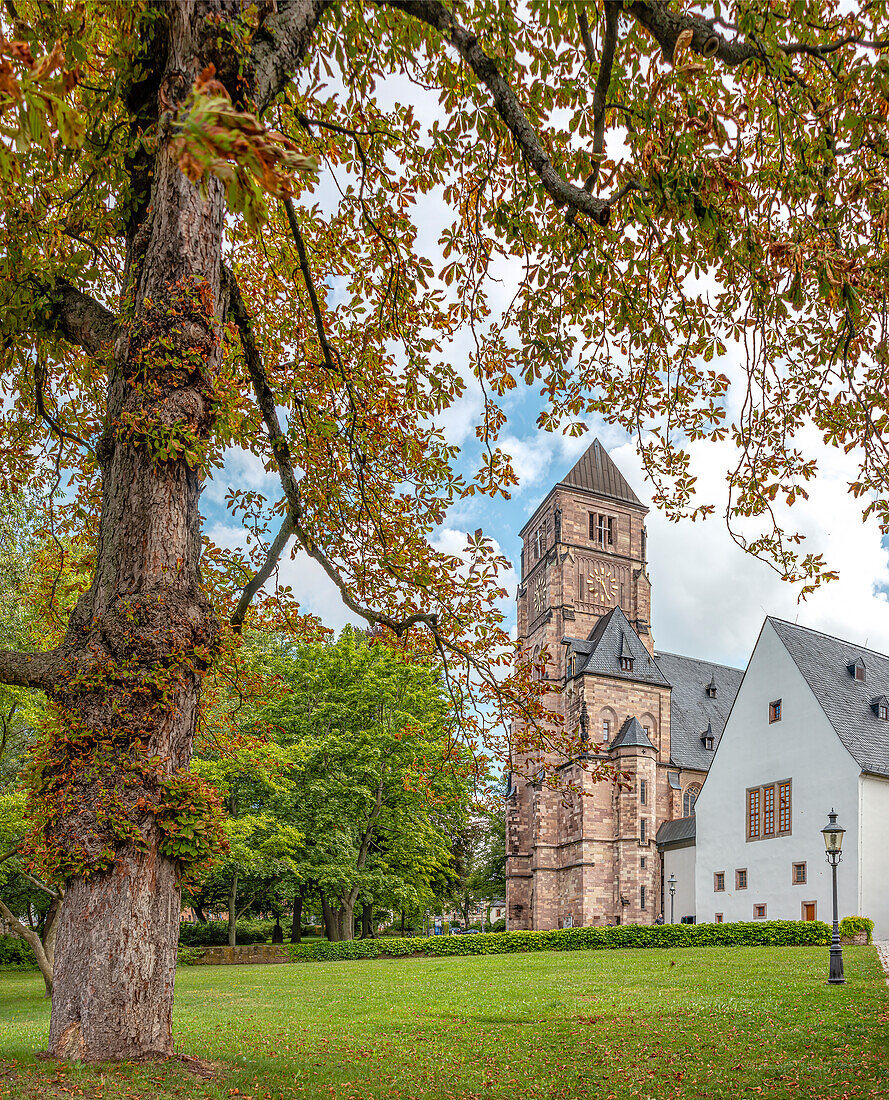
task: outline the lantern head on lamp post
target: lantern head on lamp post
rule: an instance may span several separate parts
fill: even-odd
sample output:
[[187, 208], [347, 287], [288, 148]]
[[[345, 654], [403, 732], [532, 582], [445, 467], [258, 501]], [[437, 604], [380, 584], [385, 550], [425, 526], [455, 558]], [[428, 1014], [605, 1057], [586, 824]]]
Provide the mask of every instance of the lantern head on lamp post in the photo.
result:
[[837, 813], [832, 809], [829, 814], [829, 821], [821, 831], [824, 839], [827, 862], [832, 866], [833, 922], [832, 937], [830, 949], [829, 984], [845, 984], [843, 963], [838, 926], [837, 867], [842, 857], [842, 844], [845, 831], [843, 827], [837, 824]]
[[674, 900], [677, 881], [673, 872], [671, 875], [668, 881], [668, 885], [671, 905], [670, 906], [671, 924], [675, 923], [674, 918]]

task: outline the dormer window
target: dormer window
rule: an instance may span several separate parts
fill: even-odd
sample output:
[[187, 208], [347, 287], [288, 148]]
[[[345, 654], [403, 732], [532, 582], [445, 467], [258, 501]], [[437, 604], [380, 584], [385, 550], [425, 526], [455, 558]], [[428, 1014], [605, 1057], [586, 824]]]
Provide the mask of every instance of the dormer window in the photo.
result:
[[854, 677], [855, 680], [862, 682], [866, 681], [866, 667], [863, 661], [859, 658], [847, 665], [850, 674]]
[[712, 730], [712, 723], [708, 723], [707, 730], [701, 736], [701, 741], [705, 749], [708, 750], [713, 751], [715, 746], [715, 737]]
[[571, 653], [569, 656], [567, 665], [568, 675], [572, 677], [576, 675], [576, 653]]
[[715, 680], [711, 679], [711, 682], [707, 685], [706, 690], [707, 695], [711, 698], [715, 698], [717, 693], [717, 688], [715, 682]]
[[629, 651], [629, 646], [625, 636], [621, 633], [618, 654], [621, 669], [624, 671], [632, 671], [633, 667], [633, 658]]
[[883, 695], [872, 700], [871, 706], [876, 716], [880, 719], [885, 721], [889, 721], [889, 700]]

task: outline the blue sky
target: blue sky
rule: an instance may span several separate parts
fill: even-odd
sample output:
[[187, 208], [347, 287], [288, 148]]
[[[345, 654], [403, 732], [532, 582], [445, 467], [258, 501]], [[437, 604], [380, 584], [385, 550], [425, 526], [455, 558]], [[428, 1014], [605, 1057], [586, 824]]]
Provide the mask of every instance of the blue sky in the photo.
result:
[[[807, 537], [807, 549], [823, 553], [841, 577], [800, 604], [795, 589], [734, 545], [719, 517], [725, 498], [724, 475], [732, 457], [727, 448], [704, 444], [692, 450], [703, 498], [716, 504], [716, 517], [702, 522], [670, 523], [654, 508], [647, 518], [650, 571], [653, 587], [652, 627], [657, 648], [744, 666], [766, 614], [773, 614], [889, 653], [889, 618], [886, 591], [889, 581], [889, 555], [875, 523], [862, 524], [860, 503], [851, 498], [847, 487], [855, 472], [854, 459], [822, 446], [814, 435], [807, 442], [819, 459], [820, 477], [808, 501], [794, 507], [787, 516]], [[542, 432], [535, 427], [541, 399], [532, 389], [518, 389], [511, 398], [502, 444], [512, 456], [521, 481], [508, 500], [474, 497], [454, 508], [436, 538], [437, 545], [458, 553], [468, 532], [482, 526], [518, 569], [520, 547], [517, 533], [551, 486], [564, 475], [595, 436], [601, 440], [644, 504], [651, 500], [634, 445], [621, 431], [592, 421], [588, 435], [574, 439]], [[205, 493], [209, 533], [219, 541], [237, 541], [239, 533], [222, 509], [223, 482], [274, 492], [274, 484], [253, 456], [233, 452], [223, 473]], [[318, 614], [332, 628], [353, 620], [320, 568], [301, 555], [282, 564], [282, 575], [293, 587], [305, 610]], [[461, 446], [462, 469], [469, 474], [476, 468], [477, 444], [473, 431], [480, 403], [471, 390], [442, 424], [450, 440]], [[517, 575], [506, 578], [508, 588], [514, 593]], [[514, 624], [513, 599], [506, 608]]]

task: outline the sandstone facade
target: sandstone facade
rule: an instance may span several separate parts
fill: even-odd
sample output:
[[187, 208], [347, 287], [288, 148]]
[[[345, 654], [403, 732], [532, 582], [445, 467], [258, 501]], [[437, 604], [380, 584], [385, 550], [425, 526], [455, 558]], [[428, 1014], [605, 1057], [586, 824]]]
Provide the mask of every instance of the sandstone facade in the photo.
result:
[[[507, 800], [507, 911], [509, 928], [551, 929], [565, 926], [653, 922], [663, 911], [661, 864], [655, 841], [659, 826], [691, 809], [695, 791], [700, 788], [740, 678], [736, 669], [669, 655], [670, 680], [660, 668], [651, 633], [651, 585], [647, 574], [646, 511], [597, 440], [570, 472], [547, 495], [521, 532], [523, 544], [518, 603], [518, 635], [536, 661], [546, 655], [546, 678], [561, 690], [549, 697], [549, 705], [578, 736], [578, 751], [565, 759], [548, 758], [545, 770], [567, 781], [557, 790], [544, 778], [516, 777]], [[622, 780], [591, 783], [588, 768], [606, 760]], [[521, 729], [514, 730], [516, 744], [522, 743]]]

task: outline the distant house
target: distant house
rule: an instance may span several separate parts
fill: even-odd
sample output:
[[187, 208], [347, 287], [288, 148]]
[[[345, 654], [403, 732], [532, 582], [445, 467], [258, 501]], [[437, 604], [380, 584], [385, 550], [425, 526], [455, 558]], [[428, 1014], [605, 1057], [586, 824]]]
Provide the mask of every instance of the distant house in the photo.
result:
[[[875, 920], [877, 936], [889, 937], [889, 657], [851, 643], [769, 616], [762, 629], [695, 807], [695, 914], [698, 922], [767, 919], [832, 919], [831, 878], [820, 831], [833, 807], [846, 830], [838, 887], [840, 915], [863, 914]], [[667, 878], [676, 858], [676, 848], [660, 835]]]

